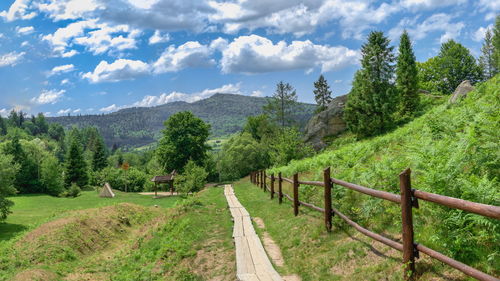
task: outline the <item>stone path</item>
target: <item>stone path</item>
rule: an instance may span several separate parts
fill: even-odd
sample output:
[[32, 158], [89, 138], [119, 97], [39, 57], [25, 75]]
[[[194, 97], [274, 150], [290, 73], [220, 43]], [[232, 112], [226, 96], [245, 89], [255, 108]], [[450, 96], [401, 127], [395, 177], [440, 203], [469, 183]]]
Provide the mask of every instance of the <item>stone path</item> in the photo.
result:
[[237, 279], [243, 281], [249, 280], [254, 281], [283, 281], [281, 277], [273, 267], [266, 253], [262, 244], [253, 227], [249, 214], [238, 200], [231, 185], [225, 185], [224, 193], [226, 197], [230, 210], [234, 220], [233, 237], [235, 241], [236, 253]]

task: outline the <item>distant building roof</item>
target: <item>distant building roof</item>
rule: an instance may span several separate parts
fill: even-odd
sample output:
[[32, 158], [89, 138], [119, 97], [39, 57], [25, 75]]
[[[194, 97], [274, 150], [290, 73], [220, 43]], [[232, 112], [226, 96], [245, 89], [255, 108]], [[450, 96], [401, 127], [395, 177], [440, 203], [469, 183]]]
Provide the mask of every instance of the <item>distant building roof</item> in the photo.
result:
[[172, 173], [162, 176], [156, 176], [151, 179], [152, 182], [159, 183], [163, 183], [168, 182], [173, 180], [176, 173], [175, 169]]

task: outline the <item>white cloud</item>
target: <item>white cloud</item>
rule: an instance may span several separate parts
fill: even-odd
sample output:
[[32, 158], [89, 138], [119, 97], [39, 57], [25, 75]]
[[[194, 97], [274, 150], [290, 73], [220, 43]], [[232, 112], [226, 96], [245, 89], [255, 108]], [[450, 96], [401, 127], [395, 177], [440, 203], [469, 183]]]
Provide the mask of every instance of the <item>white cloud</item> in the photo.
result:
[[110, 106], [99, 109], [99, 111], [104, 112], [110, 112], [118, 110], [122, 108], [122, 107], [117, 106], [114, 104], [110, 105]]
[[401, 0], [400, 3], [401, 6], [407, 9], [414, 10], [423, 10], [434, 9], [436, 8], [462, 4], [467, 2], [467, 0]]
[[27, 41], [23, 41], [20, 46], [23, 47], [29, 46], [29, 42]]
[[25, 52], [21, 52], [19, 53], [14, 51], [3, 55], [0, 55], [0, 67], [9, 66], [13, 66], [20, 62], [24, 56], [25, 54]]
[[10, 110], [3, 108], [1, 109], [0, 110], [0, 116], [7, 116], [10, 111]]
[[31, 102], [38, 104], [49, 104], [49, 103], [53, 104], [57, 103], [58, 100], [60, 100], [66, 91], [64, 90], [56, 91], [58, 90], [43, 90], [39, 96], [31, 99]]
[[28, 20], [33, 18], [37, 15], [36, 12], [32, 12], [28, 11], [30, 9], [29, 4], [32, 0], [17, 0], [10, 6], [9, 10], [3, 11], [0, 12], [0, 17], [3, 17], [5, 21], [10, 22], [11, 22], [18, 19]]
[[493, 24], [488, 25], [490, 26], [484, 27], [480, 27], [473, 33], [472, 38], [473, 40], [477, 42], [481, 42], [485, 37], [486, 32], [489, 28], [490, 31], [493, 30]]
[[50, 18], [54, 19], [56, 21], [62, 20], [77, 19], [84, 17], [86, 15], [92, 15], [95, 11], [103, 8], [104, 7], [94, 0], [51, 0], [51, 1], [43, 3], [36, 4], [37, 8], [42, 12], [48, 14]]
[[167, 34], [163, 34], [158, 30], [156, 30], [153, 35], [149, 38], [149, 43], [150, 45], [167, 42], [170, 40], [170, 37], [168, 33]]
[[[88, 21], [82, 21], [71, 23], [65, 27], [57, 29], [53, 34], [49, 34], [42, 37], [42, 40], [48, 41], [52, 48], [54, 52], [62, 55], [65, 53], [67, 53], [66, 48], [70, 46], [72, 39], [78, 36], [82, 36], [85, 30], [96, 26], [96, 20], [90, 20]], [[67, 55], [67, 57], [74, 55], [76, 51], [70, 51], [72, 55]]]
[[55, 75], [63, 73], [67, 73], [68, 72], [76, 70], [73, 64], [68, 64], [66, 65], [62, 65], [54, 67], [49, 73], [49, 76]]
[[115, 82], [123, 80], [128, 80], [133, 79], [139, 76], [145, 75], [150, 73], [148, 64], [138, 60], [119, 59], [114, 62], [110, 64], [105, 61], [101, 61], [96, 67], [93, 72], [89, 72], [82, 75], [82, 77], [88, 79], [91, 83], [110, 82]]
[[250, 96], [257, 97], [261, 97], [265, 94], [261, 91], [259, 90], [254, 90], [250, 95]]
[[198, 67], [209, 66], [215, 64], [214, 60], [209, 58], [213, 51], [207, 46], [195, 41], [190, 41], [177, 47], [173, 45], [169, 46], [162, 54], [156, 62], [152, 65], [155, 73], [175, 72], [188, 67]]
[[451, 39], [455, 39], [460, 35], [462, 30], [465, 26], [463, 22], [452, 22], [453, 18], [451, 15], [442, 13], [432, 15], [420, 23], [417, 23], [418, 18], [409, 19], [409, 18], [402, 19], [396, 27], [392, 28], [389, 32], [389, 36], [392, 40], [396, 40], [406, 28], [412, 40], [420, 40], [425, 38], [429, 33], [436, 32], [441, 32], [442, 34], [439, 38], [439, 42], [443, 43]]
[[16, 32], [21, 35], [27, 35], [33, 33], [35, 30], [33, 26], [19, 27], [20, 26], [16, 27]]
[[232, 42], [222, 51], [221, 68], [224, 73], [258, 73], [299, 69], [308, 69], [320, 67], [323, 72], [340, 69], [344, 67], [358, 63], [358, 52], [342, 46], [317, 45], [308, 40], [304, 41], [293, 41], [291, 44], [281, 41], [275, 44], [270, 39], [255, 35], [241, 36], [237, 38]]
[[63, 79], [60, 83], [61, 85], [65, 85], [70, 83], [69, 79]]
[[485, 20], [493, 20], [500, 11], [500, 1], [496, 0], [480, 0], [477, 4], [479, 7], [480, 11], [485, 12], [486, 12]]
[[189, 94], [174, 91], [170, 93], [164, 93], [160, 95], [156, 96], [147, 95], [140, 101], [136, 102], [130, 106], [126, 107], [147, 107], [156, 106], [176, 101], [180, 101], [193, 102], [201, 100], [209, 97], [217, 93], [234, 94], [242, 94], [241, 89], [241, 83], [235, 84], [227, 84], [215, 89], [206, 89], [200, 92]]
[[70, 108], [66, 108], [68, 109], [62, 109], [57, 112], [58, 115], [65, 115], [71, 112], [73, 110]]
[[79, 108], [74, 110], [73, 109], [73, 113], [77, 113], [81, 112], [81, 109]]

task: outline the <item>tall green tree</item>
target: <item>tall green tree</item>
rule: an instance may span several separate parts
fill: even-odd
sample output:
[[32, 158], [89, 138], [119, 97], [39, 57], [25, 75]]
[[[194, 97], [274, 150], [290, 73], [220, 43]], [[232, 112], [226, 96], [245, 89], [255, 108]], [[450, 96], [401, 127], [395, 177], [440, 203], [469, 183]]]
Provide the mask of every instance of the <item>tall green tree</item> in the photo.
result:
[[156, 151], [156, 157], [163, 168], [165, 172], [170, 172], [174, 169], [181, 173], [185, 165], [191, 160], [199, 166], [203, 166], [207, 157], [207, 153], [210, 148], [206, 143], [209, 136], [210, 126], [192, 113], [188, 111], [179, 112], [171, 116], [164, 124], [163, 136]]
[[55, 196], [60, 195], [64, 190], [64, 185], [63, 172], [60, 164], [57, 158], [53, 156], [47, 156], [43, 161], [41, 165], [41, 181], [44, 188], [44, 192]]
[[497, 15], [494, 27], [493, 28], [492, 44], [494, 49], [493, 54], [494, 66], [495, 64], [497, 72], [500, 71], [500, 15]]
[[414, 54], [409, 36], [406, 29], [400, 37], [399, 54], [397, 59], [396, 72], [396, 84], [400, 97], [400, 111], [403, 116], [412, 116], [417, 110], [419, 104], [418, 85], [418, 73], [416, 63], [416, 59]]
[[262, 115], [252, 116], [248, 117], [243, 129], [243, 132], [249, 133], [254, 139], [260, 142], [263, 139], [274, 134], [276, 130], [277, 126], [272, 122], [267, 114], [260, 114]]
[[34, 123], [37, 129], [37, 134], [44, 134], [48, 133], [49, 126], [43, 113], [38, 113], [38, 114], [35, 120], [34, 119]]
[[68, 188], [74, 183], [78, 185], [81, 188], [85, 187], [88, 183], [88, 176], [87, 163], [85, 162], [82, 150], [82, 146], [80, 142], [77, 138], [72, 138], [68, 153], [66, 157], [65, 170], [65, 177], [64, 179], [66, 188]]
[[9, 123], [10, 121], [11, 126], [18, 127], [20, 127], [20, 118], [18, 114], [15, 110], [12, 110], [9, 115], [8, 117]]
[[7, 133], [7, 126], [6, 122], [4, 118], [0, 116], [0, 136], [2, 135], [6, 135]]
[[268, 100], [268, 104], [264, 108], [264, 112], [267, 114], [283, 128], [294, 123], [294, 117], [298, 107], [296, 90], [288, 83], [283, 83], [285, 82], [281, 81], [276, 85], [276, 89], [272, 97]]
[[323, 75], [320, 75], [320, 76], [316, 82], [314, 82], [314, 87], [315, 89], [313, 91], [317, 105], [318, 105], [317, 112], [320, 112], [326, 109], [329, 103], [331, 102], [332, 98], [330, 88], [326, 80]]
[[0, 221], [6, 220], [7, 215], [11, 212], [10, 209], [14, 203], [5, 197], [13, 195], [17, 192], [14, 186], [16, 179], [16, 175], [19, 169], [19, 165], [15, 164], [13, 166], [13, 157], [2, 153], [0, 156]]
[[479, 59], [480, 67], [482, 68], [485, 79], [491, 79], [495, 74], [499, 72], [497, 65], [494, 58], [494, 53], [495, 49], [493, 45], [493, 36], [491, 30], [487, 29], [484, 40], [481, 50], [482, 53]]
[[20, 142], [20, 139], [17, 133], [14, 133], [10, 142], [6, 144], [5, 149], [5, 153], [11, 155], [13, 160], [13, 164], [19, 166], [19, 170], [16, 174], [15, 181], [15, 186], [20, 193], [29, 193], [40, 192], [38, 179], [39, 177], [38, 171], [38, 167], [33, 157], [29, 157], [28, 153], [24, 149]]
[[94, 143], [93, 146], [94, 151], [92, 157], [92, 167], [93, 171], [99, 171], [106, 167], [108, 165], [107, 160], [106, 150], [105, 147], [104, 142], [101, 138], [97, 138]]
[[348, 96], [344, 114], [344, 118], [349, 129], [357, 135], [362, 137], [374, 135], [382, 132], [392, 126], [393, 122], [393, 113], [395, 112], [397, 100], [397, 93], [392, 82], [394, 75], [394, 64], [395, 57], [393, 53], [393, 47], [389, 46], [390, 40], [381, 32], [374, 31], [369, 34], [367, 42], [362, 47], [361, 70], [357, 71], [354, 78], [352, 89]]

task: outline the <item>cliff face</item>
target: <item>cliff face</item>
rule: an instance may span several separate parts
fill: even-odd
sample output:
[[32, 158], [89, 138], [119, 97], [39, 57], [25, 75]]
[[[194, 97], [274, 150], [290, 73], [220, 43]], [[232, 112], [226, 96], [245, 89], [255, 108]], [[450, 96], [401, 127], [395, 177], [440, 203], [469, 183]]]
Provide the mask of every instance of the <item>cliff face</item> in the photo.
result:
[[313, 116], [309, 121], [305, 129], [305, 135], [304, 140], [313, 146], [317, 150], [324, 148], [326, 145], [323, 138], [327, 137], [337, 135], [346, 129], [346, 124], [343, 118], [344, 107], [347, 100], [347, 94], [333, 99], [328, 106], [327, 109]]

